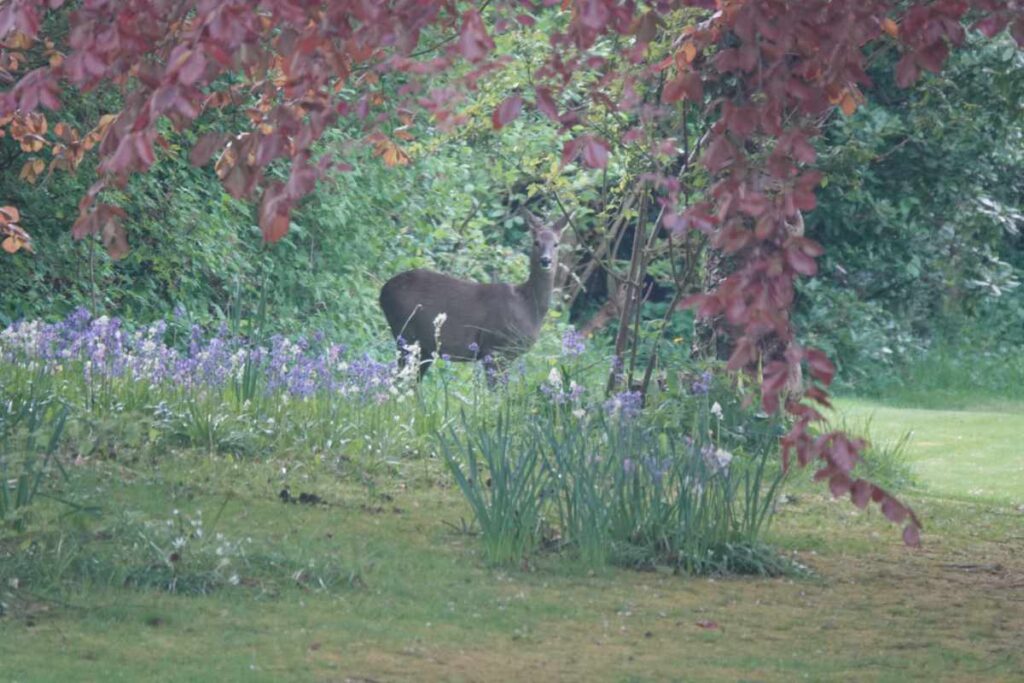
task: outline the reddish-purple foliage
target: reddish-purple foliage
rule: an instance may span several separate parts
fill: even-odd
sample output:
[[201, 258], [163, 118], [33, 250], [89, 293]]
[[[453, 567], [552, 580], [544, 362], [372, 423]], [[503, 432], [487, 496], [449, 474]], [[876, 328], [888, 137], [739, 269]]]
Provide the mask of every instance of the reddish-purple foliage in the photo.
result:
[[[813, 275], [823, 247], [789, 229], [800, 213], [813, 209], [821, 174], [812, 167], [822, 117], [834, 107], [851, 114], [869, 87], [864, 46], [878, 40], [895, 41], [903, 54], [895, 69], [898, 84], [909, 87], [925, 71], [940, 71], [950, 50], [964, 41], [966, 22], [989, 37], [1007, 29], [1019, 45], [1024, 43], [1024, 7], [1018, 0], [942, 0], [831, 2], [816, 0], [688, 0], [563, 0], [560, 8], [572, 12], [566, 30], [550, 36], [551, 51], [535, 73], [534, 107], [566, 130], [587, 122], [586, 106], [563, 111], [559, 96], [582, 69], [601, 74], [587, 92], [593, 102], [622, 111], [641, 109], [636, 83], [664, 81], [659, 102], [670, 111], [694, 102], [718, 119], [704, 142], [702, 161], [715, 179], [706, 201], [681, 208], [674, 178], [653, 179], [673, 191], [665, 199], [664, 221], [671, 230], [700, 230], [741, 265], [713, 291], [687, 300], [704, 316], [723, 316], [737, 336], [729, 367], [748, 370], [769, 338], [785, 350], [763, 370], [762, 405], [771, 412], [783, 406], [796, 420], [783, 442], [785, 462], [795, 453], [800, 464], [819, 463], [818, 477], [861, 507], [874, 500], [892, 522], [905, 524], [904, 541], [917, 544], [920, 524], [911, 511], [879, 487], [849, 475], [865, 444], [838, 433], [813, 437], [808, 426], [822, 417], [814, 407], [783, 395], [786, 379], [798, 365], [807, 364], [812, 382], [804, 396], [825, 406], [835, 368], [822, 352], [796, 345], [789, 315], [796, 277]], [[500, 66], [489, 31], [534, 24], [534, 15], [558, 0], [504, 0], [472, 3], [453, 0], [93, 0], [60, 10], [63, 0], [10, 0], [0, 7], [0, 77], [9, 82], [0, 95], [0, 121], [27, 152], [45, 144], [45, 130], [31, 127], [39, 109], [57, 109], [69, 85], [84, 91], [104, 85], [125, 86], [124, 109], [105, 119], [80, 144], [83, 151], [98, 147], [100, 177], [82, 200], [73, 235], [100, 234], [114, 256], [127, 249], [119, 210], [98, 200], [104, 187], [122, 185], [129, 174], [148, 170], [164, 142], [157, 129], [162, 119], [183, 130], [205, 110], [246, 102], [251, 127], [200, 137], [190, 155], [196, 165], [217, 157], [216, 170], [227, 191], [237, 197], [260, 197], [260, 225], [266, 240], [277, 241], [288, 231], [291, 209], [339, 159], [312, 160], [312, 146], [341, 115], [355, 117], [368, 127], [366, 142], [390, 165], [409, 159], [395, 139], [410, 135], [411, 113], [394, 122], [379, 115], [381, 78], [402, 71], [404, 101], [396, 111], [427, 111], [442, 129], [460, 123], [456, 85], [426, 92], [418, 77], [445, 71], [459, 59], [472, 64], [462, 81], [469, 88]], [[49, 63], [19, 75], [13, 57], [39, 41], [44, 15], [62, 11], [70, 28], [66, 44], [46, 45]], [[604, 169], [613, 150], [606, 140], [586, 131], [564, 145], [562, 160]], [[663, 16], [682, 7], [708, 8], [707, 19], [674, 35], [665, 35]], [[603, 35], [626, 36], [625, 68], [590, 51]], [[518, 94], [504, 101], [492, 115], [495, 129], [518, 117], [523, 102]], [[670, 41], [675, 54], [657, 64], [646, 63], [646, 47], [656, 40]], [[264, 170], [277, 159], [291, 164], [285, 181], [267, 179]], [[34, 161], [21, 172], [29, 180], [40, 172]], [[731, 93], [706, 103], [707, 91]], [[80, 157], [77, 152], [63, 161], [72, 170]]]

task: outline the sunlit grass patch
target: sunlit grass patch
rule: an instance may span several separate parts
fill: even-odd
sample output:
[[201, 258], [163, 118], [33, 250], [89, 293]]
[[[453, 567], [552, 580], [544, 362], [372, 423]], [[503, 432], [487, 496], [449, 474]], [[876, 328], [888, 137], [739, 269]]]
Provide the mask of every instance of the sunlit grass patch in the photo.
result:
[[1016, 409], [1024, 406], [1000, 405], [995, 409], [975, 408], [963, 411], [892, 407], [853, 399], [837, 401], [838, 412], [854, 424], [860, 421], [870, 421], [872, 437], [879, 448], [890, 448], [904, 440], [903, 450], [915, 481], [931, 493], [981, 500], [1014, 501], [1024, 504], [1024, 448], [1020, 439], [1024, 410]]

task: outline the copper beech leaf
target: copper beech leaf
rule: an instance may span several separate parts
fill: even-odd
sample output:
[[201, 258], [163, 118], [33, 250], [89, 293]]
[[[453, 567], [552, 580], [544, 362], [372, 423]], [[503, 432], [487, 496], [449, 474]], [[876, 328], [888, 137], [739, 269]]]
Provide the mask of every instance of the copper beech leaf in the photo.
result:
[[552, 95], [550, 89], [543, 87], [537, 87], [535, 92], [536, 94], [536, 105], [538, 109], [542, 113], [555, 123], [560, 123], [557, 105], [555, 103]]
[[8, 236], [3, 240], [2, 245], [3, 250], [9, 254], [13, 254], [20, 250], [24, 243], [14, 236]]
[[277, 182], [272, 185], [264, 192], [259, 211], [259, 223], [264, 241], [270, 243], [277, 242], [286, 235], [289, 229], [291, 205], [283, 184]]
[[694, 102], [700, 102], [703, 98], [703, 82], [700, 75], [694, 72], [687, 71], [679, 74], [667, 83], [662, 92], [662, 101], [667, 104], [676, 102], [685, 99]]
[[110, 216], [103, 224], [101, 231], [101, 236], [102, 242], [109, 255], [115, 260], [123, 259], [129, 252], [129, 246], [124, 228], [116, 217]]
[[522, 106], [522, 100], [518, 95], [507, 97], [495, 110], [492, 115], [492, 122], [495, 130], [499, 130], [519, 116]]
[[209, 162], [209, 161], [215, 153], [223, 149], [227, 137], [226, 134], [218, 132], [209, 132], [200, 136], [190, 153], [190, 163], [196, 166], [202, 166]]
[[459, 49], [463, 56], [471, 62], [477, 62], [483, 59], [494, 47], [494, 43], [488, 35], [479, 12], [475, 10], [468, 10], [462, 16], [462, 25], [458, 42]]
[[20, 220], [20, 213], [16, 206], [2, 206], [0, 209], [0, 221], [7, 223], [18, 223]]
[[902, 535], [904, 542], [907, 546], [914, 547], [919, 547], [921, 543], [920, 540], [920, 527], [916, 524], [912, 523], [905, 526]]
[[906, 54], [898, 62], [895, 68], [896, 78], [896, 82], [899, 87], [906, 88], [914, 84], [917, 80], [920, 73], [913, 54]]
[[587, 136], [582, 143], [582, 153], [585, 164], [591, 168], [602, 169], [607, 166], [609, 155], [609, 144], [602, 139], [591, 136]]
[[853, 482], [850, 492], [852, 502], [859, 508], [863, 509], [867, 506], [871, 499], [872, 485], [864, 479], [859, 479]]

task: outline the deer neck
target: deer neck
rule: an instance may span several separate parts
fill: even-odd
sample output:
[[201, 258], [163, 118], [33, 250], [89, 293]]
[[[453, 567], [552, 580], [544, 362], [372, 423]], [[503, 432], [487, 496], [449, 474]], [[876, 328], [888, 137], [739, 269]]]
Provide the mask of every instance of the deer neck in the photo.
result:
[[555, 267], [545, 271], [536, 262], [532, 262], [529, 276], [526, 282], [517, 287], [530, 307], [530, 311], [538, 324], [543, 320], [549, 308], [554, 282]]

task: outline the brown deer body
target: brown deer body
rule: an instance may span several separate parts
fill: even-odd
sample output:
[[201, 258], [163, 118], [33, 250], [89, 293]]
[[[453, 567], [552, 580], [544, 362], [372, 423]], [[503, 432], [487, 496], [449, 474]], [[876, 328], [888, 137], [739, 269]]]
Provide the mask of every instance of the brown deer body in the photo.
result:
[[[392, 278], [382, 287], [379, 301], [390, 328], [398, 343], [401, 363], [407, 362], [407, 345], [418, 344], [420, 351], [420, 377], [427, 372], [435, 356], [447, 355], [453, 361], [483, 361], [490, 367], [519, 356], [535, 343], [548, 310], [558, 261], [558, 239], [569, 217], [562, 218], [550, 227], [527, 213], [533, 239], [529, 276], [526, 282], [516, 285], [504, 283], [485, 284], [463, 280], [429, 270], [419, 269], [404, 272]], [[443, 313], [444, 320], [437, 329], [435, 323]]]

